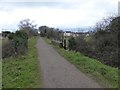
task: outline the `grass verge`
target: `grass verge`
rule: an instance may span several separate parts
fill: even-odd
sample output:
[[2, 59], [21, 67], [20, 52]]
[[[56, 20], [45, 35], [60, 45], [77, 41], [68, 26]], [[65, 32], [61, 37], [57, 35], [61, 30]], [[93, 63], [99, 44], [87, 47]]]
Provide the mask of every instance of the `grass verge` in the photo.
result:
[[51, 40], [46, 37], [43, 38], [45, 42], [46, 41], [48, 44], [52, 44]]
[[[118, 80], [119, 79], [118, 76], [119, 78], [118, 74], [118, 70], [120, 73], [120, 69], [119, 71], [118, 68], [114, 68], [106, 65], [102, 63], [95, 59], [87, 57], [78, 52], [71, 51], [65, 50], [56, 46], [55, 45], [55, 49], [59, 52], [58, 53], [61, 55], [66, 58], [69, 62], [73, 64], [81, 71], [97, 81], [100, 85], [106, 88], [118, 88], [119, 85]], [[50, 40], [46, 38], [44, 39], [47, 43], [50, 42]]]
[[4, 59], [2, 62], [2, 72], [3, 72], [2, 76], [2, 80], [3, 88], [40, 88], [41, 86], [40, 73], [37, 72], [39, 72], [38, 65], [37, 50], [35, 46], [37, 41], [37, 39], [38, 38], [34, 37], [30, 39], [29, 38], [28, 45], [28, 53], [26, 55], [17, 57], [15, 58], [11, 57], [11, 58]]
[[0, 90], [2, 89], [2, 39], [0, 39]]

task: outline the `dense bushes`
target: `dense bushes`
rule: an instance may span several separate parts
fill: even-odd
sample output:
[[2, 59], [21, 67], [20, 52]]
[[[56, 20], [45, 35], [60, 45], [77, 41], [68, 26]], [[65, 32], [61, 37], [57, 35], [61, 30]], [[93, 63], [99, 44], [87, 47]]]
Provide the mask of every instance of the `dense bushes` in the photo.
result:
[[19, 26], [19, 31], [14, 32], [16, 33], [4, 32], [3, 35], [8, 38], [5, 39], [9, 39], [9, 42], [3, 45], [2, 46], [2, 50], [3, 48], [2, 52], [2, 56], [3, 58], [13, 56], [25, 54], [27, 50], [28, 46], [28, 38], [32, 38], [30, 37], [38, 35], [37, 30], [36, 28], [35, 30], [36, 25], [32, 25], [34, 24], [28, 19], [27, 19], [20, 21]]
[[[68, 44], [70, 51], [71, 49], [77, 51], [78, 51], [87, 56], [98, 59], [100, 61], [108, 65], [115, 67], [120, 67], [118, 64], [118, 48], [119, 50], [118, 45], [118, 33], [119, 29], [117, 28], [120, 28], [120, 23], [118, 23], [118, 21], [120, 18], [120, 17], [116, 17], [111, 18], [108, 18], [101, 22], [96, 25], [95, 31], [91, 32], [88, 36], [79, 35], [78, 37], [73, 38], [73, 37], [68, 40], [69, 42], [69, 46]], [[104, 22], [109, 21], [109, 23], [106, 23]], [[86, 38], [91, 38], [87, 40], [86, 39]], [[73, 48], [74, 47], [76, 48]]]
[[105, 19], [104, 19], [96, 24], [95, 27], [94, 29], [93, 27], [93, 31], [91, 31], [88, 33], [86, 33], [90, 35], [85, 35], [87, 34], [82, 32], [77, 33], [80, 34], [75, 36], [74, 35], [70, 37], [71, 36], [64, 36], [64, 32], [57, 29], [46, 27], [48, 26], [43, 26], [39, 27], [39, 29], [41, 36], [45, 36], [49, 38], [53, 39], [57, 41], [61, 41], [62, 43], [62, 45], [60, 45], [66, 49], [73, 50], [81, 53], [85, 55], [96, 59], [108, 65], [115, 67], [120, 67], [118, 64], [118, 49], [119, 51], [118, 44], [120, 28], [120, 17], [109, 17]]
[[99, 34], [99, 38], [98, 36], [97, 39], [95, 35], [95, 44], [96, 42], [95, 46], [96, 44], [95, 48], [97, 53], [97, 57], [99, 57], [99, 59], [103, 62], [104, 62], [109, 65], [114, 66], [118, 66], [118, 47], [117, 38], [117, 34], [111, 33], [113, 32], [101, 31], [104, 33], [100, 33], [100, 31], [99, 31], [95, 34]]
[[28, 40], [27, 42], [28, 38], [27, 34], [23, 31], [16, 31], [16, 32], [12, 40], [12, 42], [15, 48], [15, 51], [17, 55], [22, 54], [24, 54], [26, 52], [28, 45], [27, 46], [28, 42]]
[[12, 56], [15, 54], [14, 48], [11, 41], [9, 41], [3, 45], [2, 46], [2, 58], [4, 58]]
[[9, 40], [6, 44], [2, 45], [2, 58], [4, 58], [12, 56], [21, 55], [26, 53], [28, 45], [27, 46], [28, 42], [28, 38], [27, 34], [23, 31], [16, 31], [15, 33], [11, 33], [8, 38], [9, 38]]
[[73, 37], [72, 37], [67, 41], [69, 42], [68, 46], [70, 50], [75, 50], [76, 46], [75, 38]]
[[53, 28], [51, 28], [47, 26], [41, 26], [39, 27], [40, 35], [43, 37], [47, 36], [45, 37], [49, 38], [54, 39], [54, 40], [61, 41], [62, 38], [61, 37], [63, 33], [61, 30]]
[[[105, 26], [104, 24], [103, 28], [104, 26], [104, 30], [101, 26], [101, 31], [100, 28], [95, 30], [98, 32], [95, 32], [94, 38], [95, 40], [95, 46], [96, 46], [95, 48], [97, 52], [97, 58], [98, 56], [100, 60], [105, 63], [111, 66], [118, 67], [120, 67], [118, 64], [118, 48], [119, 50], [118, 45], [118, 33], [119, 29], [117, 28], [120, 28], [120, 23], [118, 23], [118, 21], [120, 18], [120, 17], [110, 17], [105, 20], [110, 22]], [[105, 23], [105, 21], [101, 22], [104, 23]]]

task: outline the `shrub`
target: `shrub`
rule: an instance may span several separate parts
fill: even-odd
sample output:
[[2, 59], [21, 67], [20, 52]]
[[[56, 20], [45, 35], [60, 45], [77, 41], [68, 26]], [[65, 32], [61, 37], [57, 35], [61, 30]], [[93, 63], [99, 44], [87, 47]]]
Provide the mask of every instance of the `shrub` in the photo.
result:
[[68, 47], [70, 50], [75, 50], [76, 44], [75, 39], [76, 38], [72, 37], [67, 41], [69, 42]]
[[14, 36], [12, 40], [12, 43], [15, 49], [15, 51], [17, 55], [22, 54], [24, 54], [26, 52], [28, 45], [27, 46], [28, 40], [27, 42], [28, 38], [27, 34], [23, 31], [16, 31], [16, 34], [15, 32]]
[[15, 33], [11, 33], [9, 37], [9, 42], [3, 45], [2, 46], [2, 57], [4, 58], [12, 56], [21, 55], [26, 53], [28, 46], [28, 38], [27, 34], [23, 31], [16, 31]]
[[11, 41], [9, 41], [3, 45], [2, 46], [2, 58], [10, 57], [11, 56], [15, 55], [15, 51], [13, 45]]

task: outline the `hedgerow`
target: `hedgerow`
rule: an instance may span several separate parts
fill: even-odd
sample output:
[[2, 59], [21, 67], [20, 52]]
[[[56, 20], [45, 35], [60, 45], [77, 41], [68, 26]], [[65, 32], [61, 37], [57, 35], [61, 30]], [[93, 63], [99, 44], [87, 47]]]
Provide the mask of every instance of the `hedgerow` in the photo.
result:
[[9, 42], [5, 43], [7, 44], [2, 45], [2, 58], [4, 58], [12, 56], [16, 56], [25, 54], [27, 50], [28, 46], [28, 38], [27, 34], [23, 31], [16, 31], [15, 33], [11, 33], [8, 38], [9, 40]]

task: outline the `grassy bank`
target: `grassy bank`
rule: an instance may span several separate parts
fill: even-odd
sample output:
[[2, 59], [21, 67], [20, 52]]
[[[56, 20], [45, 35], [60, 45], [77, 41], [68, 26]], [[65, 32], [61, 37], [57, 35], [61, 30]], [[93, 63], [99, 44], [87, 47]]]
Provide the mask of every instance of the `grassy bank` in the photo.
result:
[[26, 55], [17, 57], [18, 58], [8, 58], [4, 60], [3, 61], [2, 66], [3, 76], [2, 78], [3, 88], [37, 88], [41, 87], [40, 76], [39, 70], [37, 54], [37, 50], [35, 46], [37, 41], [37, 38], [33, 37], [34, 38], [29, 39], [28, 44], [28, 53]]
[[[115, 88], [117, 87], [118, 89], [118, 69], [116, 68], [111, 67], [104, 64], [95, 59], [90, 58], [85, 56], [78, 52], [71, 51], [65, 50], [56, 46], [55, 49], [56, 47], [56, 49], [60, 54], [61, 55], [66, 58], [69, 62], [73, 64], [81, 71], [85, 73], [89, 76], [94, 79], [98, 82], [104, 87], [111, 88]], [[46, 38], [44, 39], [48, 44], [50, 41], [50, 40]]]
[[0, 89], [2, 89], [2, 39], [0, 39]]
[[2, 59], [0, 59], [0, 90], [2, 89]]
[[2, 45], [2, 39], [0, 39], [0, 45]]

